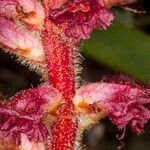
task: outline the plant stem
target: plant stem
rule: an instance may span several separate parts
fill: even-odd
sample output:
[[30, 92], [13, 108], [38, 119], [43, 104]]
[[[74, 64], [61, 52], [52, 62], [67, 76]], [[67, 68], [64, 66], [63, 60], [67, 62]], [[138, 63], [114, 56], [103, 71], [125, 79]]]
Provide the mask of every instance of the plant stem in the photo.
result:
[[74, 109], [72, 101], [73, 96], [74, 98], [75, 90], [75, 53], [76, 43], [71, 41], [70, 39], [66, 37], [61, 29], [52, 22], [49, 19], [49, 10], [48, 5], [46, 0], [43, 0], [43, 4], [45, 9], [46, 14], [45, 25], [45, 30], [42, 34], [43, 43], [45, 54], [45, 59], [47, 67], [47, 74], [48, 80], [55, 88], [59, 90], [62, 95], [63, 98], [66, 103], [63, 105], [58, 106], [57, 110], [57, 118], [55, 122], [51, 125], [51, 135], [50, 140], [48, 144], [48, 149], [51, 150], [73, 150], [76, 137], [77, 127], [77, 122], [74, 116]]
[[45, 53], [47, 68], [48, 79], [51, 84], [60, 91], [64, 99], [67, 103], [71, 103], [73, 97], [75, 93], [75, 69], [74, 58], [75, 44], [69, 39], [65, 37], [58, 27], [49, 21], [50, 22], [46, 22], [46, 29], [44, 33], [43, 34], [43, 42]]
[[73, 43], [60, 32], [57, 26], [50, 22], [46, 22], [46, 29], [44, 33], [43, 31], [43, 42], [45, 53], [47, 68], [48, 77], [48, 81], [56, 88], [60, 91], [63, 97], [66, 102], [66, 104], [59, 108], [57, 116], [58, 118], [53, 124], [51, 128], [51, 138], [48, 149], [59, 150], [72, 150], [74, 146], [74, 143], [76, 136], [77, 125], [76, 120], [73, 113], [74, 107], [73, 109], [72, 99], [74, 95], [75, 91], [75, 82], [74, 51], [75, 47]]

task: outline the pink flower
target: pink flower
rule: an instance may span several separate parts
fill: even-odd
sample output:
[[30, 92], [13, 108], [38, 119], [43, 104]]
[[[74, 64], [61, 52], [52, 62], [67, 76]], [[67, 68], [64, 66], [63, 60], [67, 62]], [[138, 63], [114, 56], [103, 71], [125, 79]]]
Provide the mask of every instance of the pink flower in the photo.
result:
[[29, 25], [36, 28], [40, 30], [43, 29], [44, 21], [45, 17], [45, 13], [43, 8], [40, 2], [36, 2], [36, 0], [0, 0], [0, 15], [3, 16], [15, 19], [18, 19], [23, 21]]
[[36, 0], [0, 0], [0, 47], [1, 47], [7, 52], [9, 52], [17, 55], [20, 58], [17, 60], [21, 60], [23, 64], [30, 63], [30, 66], [36, 67], [41, 69], [43, 66], [44, 57], [43, 46], [40, 33], [43, 29], [44, 31], [44, 26], [45, 14], [43, 6], [42, 7], [41, 2], [37, 2]]
[[54, 109], [60, 102], [61, 97], [57, 90], [53, 88], [53, 87], [46, 84], [45, 84], [43, 85], [42, 85], [37, 88], [24, 91], [18, 94], [11, 99], [10, 103], [3, 105], [5, 104], [0, 104], [0, 138], [6, 140], [4, 141], [9, 141], [11, 137], [12, 138], [14, 139], [16, 144], [20, 144], [21, 134], [25, 134], [29, 140], [33, 140], [36, 142], [42, 142], [46, 140], [48, 135], [48, 130], [42, 121], [43, 118], [46, 113], [48, 113]]
[[68, 2], [65, 7], [56, 9], [50, 10], [50, 20], [52, 21], [63, 28], [67, 36], [68, 36], [77, 40], [86, 39], [90, 37], [90, 33], [96, 28], [102, 29], [106, 29], [107, 26], [109, 26], [114, 18], [111, 12], [107, 9], [103, 0], [87, 0], [89, 1], [81, 0], [73, 0], [73, 2]]
[[[90, 108], [91, 106], [95, 106], [99, 111], [104, 109], [104, 108], [108, 111], [108, 115], [114, 124], [116, 124], [119, 129], [122, 129], [128, 125], [131, 126], [132, 130], [140, 135], [143, 131], [145, 123], [150, 120], [150, 88], [146, 87], [145, 88], [136, 83], [132, 80], [132, 81], [127, 78], [127, 80], [123, 79], [124, 80], [118, 79], [118, 83], [117, 81], [105, 82], [89, 84], [82, 87], [78, 90], [74, 98], [74, 102], [75, 106], [79, 113], [83, 113], [84, 112], [85, 114], [90, 112]], [[82, 107], [85, 106], [87, 107]]]
[[44, 54], [43, 50], [43, 46], [41, 40], [41, 38], [38, 32], [34, 31], [30, 31], [22, 26], [20, 23], [16, 23], [10, 20], [3, 17], [0, 17], [0, 43], [2, 44], [1, 46], [5, 47], [5, 51], [9, 52], [11, 48], [11, 52], [15, 53], [20, 56], [24, 57], [28, 60], [34, 62], [36, 63], [34, 64], [38, 64], [38, 63], [43, 61]]

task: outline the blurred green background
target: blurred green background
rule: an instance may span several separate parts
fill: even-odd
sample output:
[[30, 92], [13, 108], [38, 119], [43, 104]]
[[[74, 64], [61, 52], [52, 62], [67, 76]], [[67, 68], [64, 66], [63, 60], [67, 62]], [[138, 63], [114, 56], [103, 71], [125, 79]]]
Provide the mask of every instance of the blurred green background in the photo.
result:
[[[113, 25], [106, 31], [94, 31], [92, 35], [90, 40], [84, 41], [82, 44], [82, 55], [84, 59], [81, 58], [82, 64], [84, 68], [81, 75], [82, 77], [82, 82], [91, 82], [100, 81], [102, 76], [106, 74], [118, 74], [123, 73], [132, 76], [137, 79], [145, 82], [150, 84], [150, 6], [147, 0], [142, 0], [138, 3], [130, 6], [139, 10], [146, 10], [147, 14], [137, 14], [123, 10], [122, 8], [114, 8], [113, 11], [116, 17]], [[32, 86], [37, 86], [41, 81], [39, 76], [33, 72], [28, 70], [26, 66], [21, 66], [12, 58], [7, 54], [0, 52], [0, 99], [9, 97], [13, 95], [17, 92], [23, 89], [27, 89]], [[97, 150], [112, 150], [117, 148], [117, 146], [121, 144], [116, 138], [116, 135], [118, 132], [115, 126], [113, 126], [109, 120], [105, 119], [105, 120], [93, 127], [92, 129], [86, 130], [83, 138], [83, 142], [87, 147], [84, 149]], [[150, 150], [150, 124], [147, 124], [145, 130], [145, 134], [141, 136], [137, 136], [134, 134], [132, 134], [130, 129], [127, 129], [126, 136], [124, 140], [125, 146], [121, 149], [130, 150]]]

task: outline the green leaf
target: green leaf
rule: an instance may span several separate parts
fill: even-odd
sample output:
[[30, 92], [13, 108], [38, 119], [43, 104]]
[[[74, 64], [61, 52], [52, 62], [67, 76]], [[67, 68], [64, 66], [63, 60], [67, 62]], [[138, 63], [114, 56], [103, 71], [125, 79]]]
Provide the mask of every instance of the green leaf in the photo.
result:
[[144, 80], [150, 83], [150, 37], [144, 33], [136, 29], [132, 28], [130, 28], [118, 22], [115, 23], [115, 24], [106, 31], [95, 31], [92, 35], [90, 40], [84, 42], [83, 47], [83, 52], [89, 57], [97, 61], [98, 62], [103, 63], [121, 72], [126, 73], [142, 80]]

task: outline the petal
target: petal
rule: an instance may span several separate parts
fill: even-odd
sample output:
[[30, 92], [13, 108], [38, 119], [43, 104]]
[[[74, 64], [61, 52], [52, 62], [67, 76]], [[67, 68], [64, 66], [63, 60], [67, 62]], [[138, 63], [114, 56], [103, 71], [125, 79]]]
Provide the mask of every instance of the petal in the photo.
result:
[[67, 2], [67, 0], [49, 0], [49, 7], [52, 9], [56, 9], [60, 8], [63, 4]]
[[77, 40], [85, 39], [89, 39], [90, 37], [91, 32], [96, 28], [101, 29], [106, 29], [107, 26], [110, 26], [111, 23], [114, 18], [112, 14], [108, 10], [104, 9], [101, 10], [101, 11], [94, 14], [93, 15], [87, 22], [80, 24], [74, 24], [76, 25], [70, 24], [65, 30], [65, 32], [68, 36]]
[[0, 15], [2, 16], [6, 16], [11, 17], [17, 15], [16, 8], [16, 0], [0, 0]]
[[34, 31], [32, 31], [32, 32], [26, 29], [20, 24], [12, 21], [3, 17], [0, 17], [0, 41], [1, 45], [0, 46], [6, 50], [6, 52], [9, 52], [17, 54], [18, 56], [22, 56], [26, 58], [27, 60], [37, 62], [42, 62], [43, 60], [44, 53], [43, 50], [43, 46], [41, 40], [40, 34], [38, 32]]
[[[12, 108], [8, 108], [0, 105], [0, 121], [1, 119], [0, 128], [0, 138], [4, 143], [9, 142], [12, 138], [14, 142], [16, 145], [20, 144], [20, 135], [21, 133], [25, 133], [31, 141], [33, 139], [37, 142], [41, 142], [46, 140], [49, 133], [48, 134], [48, 130], [44, 124], [42, 123], [41, 118], [42, 116], [37, 116], [37, 114], [35, 118], [34, 119], [33, 115], [21, 115]], [[36, 118], [38, 117], [38, 119]]]
[[33, 26], [35, 26], [39, 29], [43, 29], [44, 21], [45, 17], [45, 13], [43, 8], [40, 2], [38, 2], [35, 0], [0, 0], [0, 15], [3, 16], [14, 18], [22, 18], [22, 20], [29, 24]]
[[37, 115], [39, 116], [41, 112], [39, 111], [42, 109], [41, 107], [46, 104], [48, 105], [50, 110], [52, 110], [60, 103], [62, 98], [61, 97], [60, 93], [53, 87], [47, 84], [44, 84], [34, 89], [30, 89], [22, 92], [18, 94], [11, 98], [11, 102], [12, 106], [15, 111], [19, 112], [19, 114], [30, 115]]
[[20, 144], [21, 140], [21, 134], [26, 134], [29, 140], [34, 140], [34, 142], [42, 142], [46, 140], [48, 135], [48, 130], [42, 120], [45, 115], [51, 111], [60, 104], [61, 96], [57, 90], [51, 86], [47, 84], [43, 84], [37, 88], [24, 91], [18, 94], [12, 98], [9, 104], [3, 105], [5, 104], [0, 104], [0, 121], [1, 119], [0, 126], [0, 139], [1, 139], [5, 142], [9, 141], [11, 137], [12, 138], [16, 144]]
[[87, 112], [90, 108], [91, 106], [95, 106], [97, 107], [96, 111], [100, 111], [105, 108], [108, 110], [108, 114], [113, 123], [116, 124], [119, 129], [123, 129], [128, 123], [130, 125], [133, 131], [139, 134], [143, 132], [144, 124], [148, 121], [150, 120], [150, 90], [136, 83], [129, 80], [128, 79], [128, 84], [120, 81], [121, 82], [115, 83], [117, 82], [111, 83], [95, 83], [83, 86], [77, 92], [73, 100], [76, 108], [80, 113]]
[[34, 25], [38, 27], [38, 29], [44, 29], [44, 24], [45, 14], [44, 9], [41, 4], [41, 2], [37, 2], [37, 0], [16, 0], [23, 9], [22, 11], [26, 14], [27, 12], [27, 14], [24, 19], [24, 21], [32, 25]]
[[120, 85], [116, 86], [118, 84], [98, 83], [91, 83], [93, 84], [88, 84], [84, 86], [81, 87], [77, 92], [74, 98], [74, 103], [76, 106], [82, 101], [88, 104], [92, 104], [96, 103], [100, 101], [105, 101], [109, 99], [111, 99], [112, 96], [119, 91], [120, 91], [127, 87], [123, 85], [119, 86]]
[[21, 134], [21, 142], [20, 149], [23, 150], [45, 150], [45, 147], [43, 143], [36, 143], [32, 141], [31, 142], [25, 134]]

